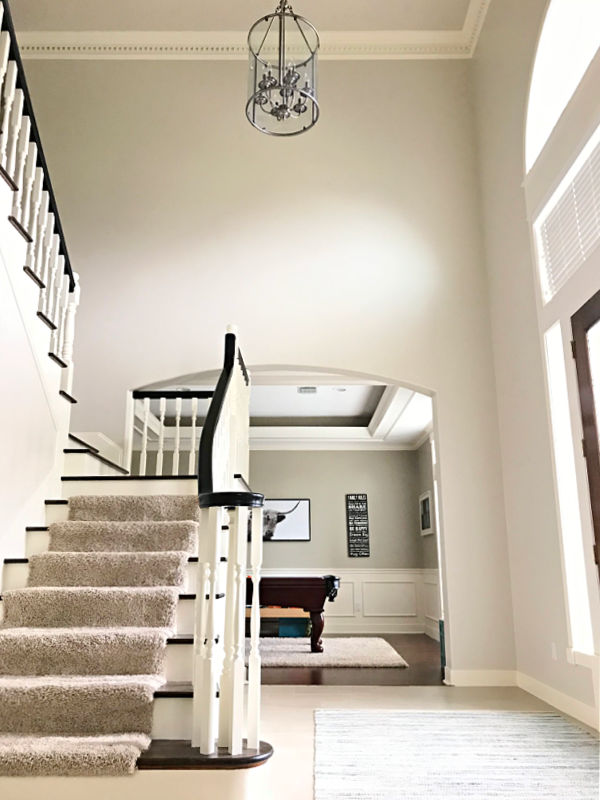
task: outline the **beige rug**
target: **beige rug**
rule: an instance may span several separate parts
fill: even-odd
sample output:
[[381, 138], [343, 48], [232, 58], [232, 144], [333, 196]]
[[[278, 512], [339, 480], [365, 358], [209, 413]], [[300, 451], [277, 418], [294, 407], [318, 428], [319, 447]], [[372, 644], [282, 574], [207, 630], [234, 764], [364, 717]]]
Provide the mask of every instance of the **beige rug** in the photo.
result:
[[[260, 652], [263, 667], [293, 667], [376, 668], [409, 667], [408, 663], [397, 653], [391, 645], [382, 638], [368, 637], [327, 637], [323, 639], [324, 653], [311, 653], [309, 638], [281, 637], [261, 637], [260, 642]], [[249, 642], [245, 644], [248, 651]]]

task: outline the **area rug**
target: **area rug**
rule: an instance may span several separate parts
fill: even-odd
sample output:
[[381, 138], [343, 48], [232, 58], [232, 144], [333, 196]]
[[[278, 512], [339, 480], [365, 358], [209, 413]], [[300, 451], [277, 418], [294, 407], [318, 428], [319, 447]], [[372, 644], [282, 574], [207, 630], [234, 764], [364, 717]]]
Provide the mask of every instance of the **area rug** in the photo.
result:
[[463, 800], [467, 798], [503, 800], [597, 800], [599, 791], [599, 749], [597, 737], [554, 713], [442, 711], [384, 711], [316, 710], [315, 715], [315, 800]]
[[[287, 638], [271, 637], [261, 637], [260, 642], [260, 654], [263, 667], [332, 667], [337, 668], [364, 667], [377, 668], [408, 667], [407, 663], [388, 642], [381, 638], [351, 637], [332, 637], [323, 639], [324, 653], [312, 653], [310, 649], [310, 638], [291, 637]], [[245, 644], [248, 651], [249, 642]]]

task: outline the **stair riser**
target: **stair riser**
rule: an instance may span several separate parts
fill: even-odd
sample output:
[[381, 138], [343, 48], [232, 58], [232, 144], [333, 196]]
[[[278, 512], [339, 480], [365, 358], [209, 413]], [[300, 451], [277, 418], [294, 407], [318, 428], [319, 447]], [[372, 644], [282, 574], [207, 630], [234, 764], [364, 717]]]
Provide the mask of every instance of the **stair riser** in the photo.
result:
[[123, 473], [109, 465], [102, 462], [88, 453], [83, 452], [81, 453], [66, 453], [64, 457], [63, 476], [70, 476], [96, 475], [100, 476], [117, 476]]
[[[3, 591], [23, 588], [27, 586], [28, 574], [28, 564], [12, 564], [10, 563], [3, 566], [1, 587]], [[193, 593], [196, 589], [196, 578], [198, 567], [197, 563], [193, 562], [186, 565], [186, 572], [184, 584], [180, 591], [183, 593]], [[26, 553], [28, 556], [42, 552], [46, 552], [46, 549]], [[39, 532], [31, 532], [36, 534]], [[29, 536], [27, 541], [29, 542]]]
[[192, 725], [192, 710], [193, 702], [192, 698], [164, 697], [158, 697], [154, 698], [153, 711], [152, 737], [156, 739], [191, 739]]
[[45, 521], [44, 523], [46, 526], [56, 522], [62, 522], [68, 520], [68, 505], [64, 504], [56, 505], [45, 505]]
[[127, 478], [123, 480], [62, 480], [62, 497], [66, 499], [77, 495], [94, 496], [119, 495], [123, 496], [184, 495], [193, 495], [197, 493], [198, 489], [197, 479], [139, 480]]

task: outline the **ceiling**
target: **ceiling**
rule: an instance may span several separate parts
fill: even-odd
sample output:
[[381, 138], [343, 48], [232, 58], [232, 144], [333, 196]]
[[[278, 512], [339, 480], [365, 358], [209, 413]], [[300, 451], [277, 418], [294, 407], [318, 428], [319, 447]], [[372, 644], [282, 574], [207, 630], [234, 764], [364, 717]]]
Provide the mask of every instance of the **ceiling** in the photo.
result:
[[[345, 380], [331, 380], [331, 375], [313, 375], [311, 380], [298, 381], [298, 374], [286, 376], [286, 382], [276, 383], [277, 377], [257, 374], [252, 386], [250, 401], [250, 433], [251, 449], [382, 449], [386, 450], [413, 449], [420, 446], [432, 430], [432, 401], [430, 397], [405, 387], [373, 381]], [[215, 385], [205, 373], [200, 376], [187, 376], [188, 380], [163, 383], [159, 388], [205, 390]], [[191, 426], [192, 400], [183, 400], [181, 411], [181, 425], [185, 428]], [[170, 399], [165, 402], [165, 424], [175, 426], [176, 400]], [[209, 401], [202, 400], [197, 403], [198, 424], [201, 425], [208, 409]], [[154, 398], [150, 403], [150, 410], [157, 423], [160, 415], [160, 401]], [[158, 390], [158, 385], [143, 388]]]
[[[247, 58], [247, 31], [252, 23], [275, 8], [276, 0], [232, 0], [228, 2], [189, 0], [108, 0], [97, 2], [86, 0], [12, 0], [11, 6], [22, 56], [35, 59], [243, 60]], [[445, 58], [468, 58], [472, 57], [491, 0], [368, 0], [301, 0], [293, 3], [294, 10], [309, 19], [319, 30], [321, 38], [320, 58], [338, 60]]]
[[[32, 31], [80, 31], [101, 30], [166, 31], [170, 30], [189, 31], [229, 31], [246, 30], [259, 17], [274, 10], [277, 0], [230, 0], [230, 2], [199, 0], [68, 0], [12, 0], [11, 6], [17, 30]], [[462, 30], [470, 0], [346, 0], [297, 0], [291, 4], [296, 12], [308, 18], [319, 28], [325, 30]]]

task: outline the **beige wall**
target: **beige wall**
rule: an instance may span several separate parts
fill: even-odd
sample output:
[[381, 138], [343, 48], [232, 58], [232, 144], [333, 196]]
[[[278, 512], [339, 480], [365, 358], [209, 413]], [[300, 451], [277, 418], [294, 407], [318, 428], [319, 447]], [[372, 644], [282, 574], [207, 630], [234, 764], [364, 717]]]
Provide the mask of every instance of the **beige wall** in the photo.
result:
[[[417, 496], [430, 490], [433, 504], [435, 504], [433, 478], [433, 468], [431, 454], [431, 445], [428, 440], [416, 451], [417, 467]], [[438, 533], [436, 529], [434, 534], [421, 537], [422, 560], [424, 568], [433, 569], [438, 567], [437, 537]], [[433, 505], [431, 510], [434, 511]]]
[[[264, 566], [270, 568], [284, 567], [349, 568], [418, 568], [423, 566], [416, 501], [418, 472], [416, 452], [331, 451], [253, 451], [250, 462], [250, 481], [253, 488], [271, 498], [311, 498], [311, 541], [306, 543], [280, 542], [264, 543]], [[367, 493], [368, 499], [371, 556], [367, 558], [348, 558], [347, 550], [345, 495], [349, 493]]]
[[[524, 123], [529, 79], [546, 0], [502, 0], [491, 5], [473, 66], [473, 95], [478, 133], [483, 213], [493, 332], [512, 585], [518, 670], [544, 684], [588, 704], [593, 704], [591, 671], [566, 662], [567, 632], [559, 537], [552, 474], [550, 436], [546, 407], [542, 355], [538, 336], [529, 233], [522, 187]], [[556, 647], [557, 659], [552, 656], [553, 643]]]
[[513, 631], [486, 278], [483, 268], [473, 122], [466, 61], [324, 62], [321, 66], [322, 117], [314, 131], [291, 140], [276, 140], [256, 133], [243, 117], [246, 66], [242, 62], [32, 61], [26, 66], [73, 262], [82, 275], [82, 296], [76, 344], [76, 427], [122, 438], [125, 388], [218, 366], [226, 323], [238, 324], [248, 364], [297, 364], [378, 374], [435, 392], [440, 462], [448, 644], [448, 656], [456, 669], [514, 669]]

